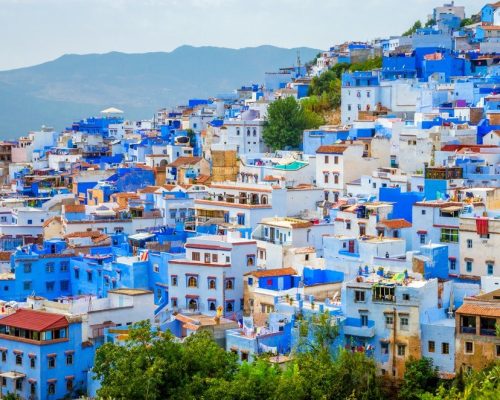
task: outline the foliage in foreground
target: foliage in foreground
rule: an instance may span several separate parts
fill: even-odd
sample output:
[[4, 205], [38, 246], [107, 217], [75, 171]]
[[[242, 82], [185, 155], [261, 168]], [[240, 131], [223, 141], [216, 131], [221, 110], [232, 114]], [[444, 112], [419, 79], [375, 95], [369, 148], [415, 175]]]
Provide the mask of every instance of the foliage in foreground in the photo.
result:
[[406, 372], [399, 391], [384, 391], [381, 379], [377, 376], [375, 362], [363, 353], [354, 353], [340, 348], [332, 353], [330, 349], [339, 332], [322, 316], [310, 321], [310, 341], [317, 341], [316, 345], [304, 343], [300, 351], [295, 353], [292, 361], [283, 369], [270, 362], [266, 355], [251, 363], [238, 364], [236, 356], [219, 347], [208, 332], [204, 331], [191, 336], [181, 343], [170, 334], [152, 330], [149, 323], [145, 322], [134, 325], [124, 346], [108, 343], [98, 349], [93, 372], [103, 385], [97, 394], [102, 398], [123, 399], [156, 399], [255, 400], [266, 399], [275, 400], [356, 399], [363, 400], [397, 398], [404, 400], [492, 400], [497, 398], [500, 391], [500, 363], [481, 372], [471, 373], [460, 373], [453, 382], [439, 382], [436, 368], [429, 359], [409, 360], [406, 365]]

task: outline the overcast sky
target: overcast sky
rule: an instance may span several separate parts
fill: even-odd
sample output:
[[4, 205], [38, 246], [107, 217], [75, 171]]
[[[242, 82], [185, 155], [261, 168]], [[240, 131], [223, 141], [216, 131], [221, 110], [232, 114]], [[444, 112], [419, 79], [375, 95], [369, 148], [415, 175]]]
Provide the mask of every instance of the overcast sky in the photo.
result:
[[[102, 53], [113, 51], [136, 53], [155, 51], [170, 51], [183, 44], [199, 46], [208, 45], [236, 48], [269, 44], [290, 48], [304, 46], [325, 49], [332, 44], [348, 40], [366, 40], [400, 33], [405, 30], [417, 19], [425, 20], [435, 6], [443, 3], [435, 0], [0, 0], [0, 70], [32, 65], [54, 59], [66, 53]], [[456, 4], [465, 6], [467, 15], [477, 12], [484, 2], [480, 0], [457, 0]]]

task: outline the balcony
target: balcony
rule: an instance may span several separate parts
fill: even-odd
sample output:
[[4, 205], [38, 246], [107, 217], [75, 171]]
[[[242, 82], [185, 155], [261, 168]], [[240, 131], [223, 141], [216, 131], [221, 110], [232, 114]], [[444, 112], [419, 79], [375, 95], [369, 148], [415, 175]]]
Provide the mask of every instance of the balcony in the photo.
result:
[[369, 321], [367, 325], [361, 325], [361, 320], [353, 318], [347, 318], [346, 323], [343, 329], [345, 335], [348, 335], [362, 337], [371, 338], [375, 336], [375, 325], [373, 321]]
[[485, 336], [496, 336], [496, 330], [494, 329], [481, 328], [480, 331], [480, 335]]
[[461, 333], [470, 334], [476, 334], [476, 327], [470, 327], [462, 326], [461, 329]]

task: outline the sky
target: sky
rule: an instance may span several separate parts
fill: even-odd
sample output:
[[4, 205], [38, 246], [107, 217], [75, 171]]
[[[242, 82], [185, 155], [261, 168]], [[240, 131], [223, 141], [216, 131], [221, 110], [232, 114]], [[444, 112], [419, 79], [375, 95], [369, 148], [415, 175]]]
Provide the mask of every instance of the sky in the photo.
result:
[[[0, 0], [0, 70], [4, 70], [33, 65], [52, 60], [64, 54], [106, 53], [112, 51], [135, 53], [158, 51], [170, 51], [181, 45], [201, 46], [205, 45], [236, 48], [257, 46], [267, 44], [290, 48], [304, 46], [322, 49], [328, 49], [330, 45], [349, 40], [366, 40], [400, 34], [418, 19], [426, 20], [434, 7], [443, 3], [436, 0]], [[477, 13], [486, 0], [456, 0], [455, 4], [466, 6], [466, 14]]]

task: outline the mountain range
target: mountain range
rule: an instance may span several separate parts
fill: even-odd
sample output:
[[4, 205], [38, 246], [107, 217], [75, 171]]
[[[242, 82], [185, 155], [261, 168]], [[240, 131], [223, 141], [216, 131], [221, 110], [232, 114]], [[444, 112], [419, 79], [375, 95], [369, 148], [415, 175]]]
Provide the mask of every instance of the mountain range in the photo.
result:
[[60, 130], [81, 118], [98, 115], [101, 109], [112, 106], [125, 110], [125, 118], [133, 119], [150, 118], [157, 109], [184, 103], [190, 98], [204, 98], [231, 91], [243, 85], [254, 83], [263, 83], [265, 73], [296, 64], [298, 51], [303, 61], [311, 60], [320, 50], [305, 47], [288, 49], [265, 45], [240, 49], [182, 46], [170, 52], [131, 54], [117, 52], [81, 55], [69, 54], [39, 65], [0, 72], [0, 139], [11, 139], [24, 135], [30, 130], [37, 130], [44, 124]]

